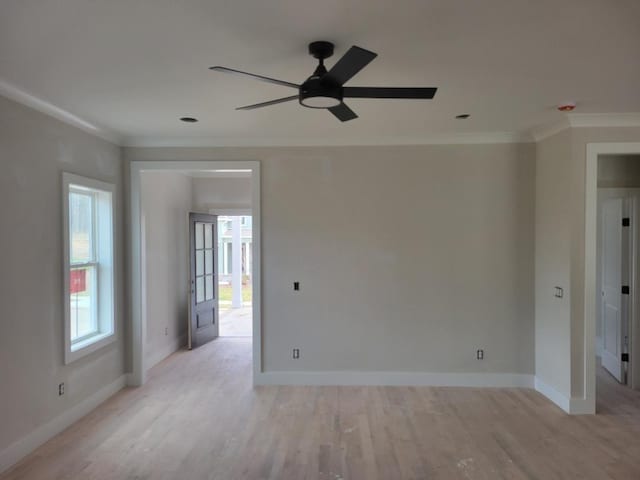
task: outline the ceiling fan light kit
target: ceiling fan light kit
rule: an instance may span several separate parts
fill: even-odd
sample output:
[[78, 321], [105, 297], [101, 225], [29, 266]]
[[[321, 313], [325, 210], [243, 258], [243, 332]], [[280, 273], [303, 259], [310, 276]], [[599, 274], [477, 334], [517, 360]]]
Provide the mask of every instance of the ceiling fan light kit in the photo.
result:
[[399, 99], [432, 99], [436, 92], [437, 88], [357, 87], [344, 87], [345, 83], [371, 62], [378, 54], [353, 45], [328, 72], [323, 61], [333, 55], [334, 46], [331, 42], [323, 41], [317, 41], [309, 44], [309, 53], [320, 62], [311, 76], [300, 85], [284, 81], [220, 66], [209, 67], [211, 70], [245, 76], [266, 82], [297, 89], [299, 94], [269, 101], [237, 108], [237, 110], [251, 110], [290, 101], [297, 99], [302, 106], [317, 109], [327, 109], [337, 118], [344, 122], [358, 117], [344, 102], [344, 98], [376, 98]]

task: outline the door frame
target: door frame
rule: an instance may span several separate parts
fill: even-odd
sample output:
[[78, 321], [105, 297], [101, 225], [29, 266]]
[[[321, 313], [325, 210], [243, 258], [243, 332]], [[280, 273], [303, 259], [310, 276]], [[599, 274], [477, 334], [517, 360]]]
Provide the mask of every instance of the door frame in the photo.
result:
[[[584, 393], [583, 406], [580, 411], [595, 413], [596, 395], [596, 349], [595, 345], [596, 315], [597, 302], [596, 295], [598, 289], [596, 270], [597, 261], [598, 203], [598, 156], [608, 154], [640, 154], [640, 142], [610, 142], [608, 143], [587, 143], [586, 148], [585, 191], [584, 295]], [[640, 282], [633, 278], [633, 294], [631, 336], [630, 343], [640, 346], [640, 328], [633, 328], [637, 325], [636, 312], [640, 312]], [[632, 355], [630, 365], [630, 386], [635, 389], [640, 388], [640, 355]], [[638, 241], [635, 234], [633, 241]], [[638, 272], [636, 267], [636, 276]]]
[[262, 284], [261, 265], [261, 201], [260, 186], [261, 182], [259, 161], [131, 161], [129, 170], [130, 190], [130, 236], [129, 243], [130, 273], [130, 303], [132, 370], [127, 379], [127, 384], [131, 386], [140, 386], [145, 383], [148, 369], [145, 363], [146, 327], [143, 313], [146, 309], [142, 278], [143, 274], [142, 260], [144, 256], [142, 244], [141, 174], [147, 171], [197, 172], [221, 170], [246, 170], [251, 172], [252, 197], [251, 210], [253, 226], [253, 274], [252, 278], [253, 304], [252, 308], [253, 324], [253, 381], [254, 385], [262, 372], [262, 355], [261, 288]]

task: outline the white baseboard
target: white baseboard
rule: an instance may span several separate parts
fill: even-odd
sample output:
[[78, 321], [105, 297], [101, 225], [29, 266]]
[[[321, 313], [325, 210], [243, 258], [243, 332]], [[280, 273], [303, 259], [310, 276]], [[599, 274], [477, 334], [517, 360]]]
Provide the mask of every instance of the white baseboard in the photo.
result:
[[535, 390], [542, 394], [558, 406], [567, 413], [571, 413], [571, 402], [569, 398], [559, 392], [554, 388], [550, 386], [541, 380], [537, 377], [535, 377]]
[[93, 410], [99, 405], [124, 387], [126, 382], [126, 377], [123, 375], [110, 384], [103, 387], [92, 395], [31, 432], [7, 447], [0, 454], [0, 474], [8, 469], [37, 448], [84, 416]]
[[277, 372], [264, 372], [255, 376], [254, 385], [287, 385], [376, 386], [439, 386], [462, 387], [506, 387], [533, 388], [535, 376], [527, 374], [493, 373], [436, 373], [414, 372], [366, 372], [346, 371], [342, 372], [322, 371], [279, 371]]
[[185, 333], [179, 337], [174, 338], [171, 342], [169, 342], [161, 349], [148, 359], [146, 360], [145, 364], [145, 368], [147, 369], [151, 368], [166, 358], [170, 355], [179, 350], [183, 347], [187, 345], [187, 337]]

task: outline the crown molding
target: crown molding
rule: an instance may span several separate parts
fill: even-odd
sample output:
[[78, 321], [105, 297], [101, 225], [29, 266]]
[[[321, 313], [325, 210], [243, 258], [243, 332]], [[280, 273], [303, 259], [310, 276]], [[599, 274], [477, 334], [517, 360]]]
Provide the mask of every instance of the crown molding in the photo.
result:
[[584, 113], [586, 114], [576, 113], [568, 114], [568, 118], [571, 126], [576, 128], [599, 127], [605, 128], [610, 127], [640, 127], [640, 113], [632, 112], [634, 113]]
[[526, 132], [481, 132], [477, 133], [429, 134], [423, 136], [401, 137], [319, 138], [239, 138], [202, 136], [190, 137], [121, 136], [109, 130], [94, 124], [68, 111], [12, 85], [0, 78], [0, 95], [6, 97], [119, 146], [134, 147], [320, 147], [343, 146], [394, 146], [429, 145], [486, 144], [525, 143], [538, 142], [569, 128], [583, 128], [640, 127], [640, 113], [575, 113], [565, 114], [560, 120], [535, 127]]
[[566, 115], [563, 118], [555, 122], [542, 125], [532, 128], [529, 133], [533, 138], [536, 142], [538, 142], [546, 138], [556, 134], [562, 131], [571, 127], [569, 120]]
[[76, 115], [49, 102], [16, 87], [1, 79], [0, 80], [0, 95], [4, 96], [10, 99], [54, 118], [67, 124], [73, 126], [116, 145], [120, 145], [122, 139], [115, 133], [87, 121]]
[[610, 128], [633, 127], [640, 127], [640, 113], [571, 113], [563, 116], [560, 120], [532, 128], [529, 132], [532, 137], [538, 142], [569, 128]]
[[486, 133], [460, 134], [435, 134], [416, 137], [381, 137], [341, 138], [242, 138], [208, 137], [125, 137], [123, 141], [123, 146], [128, 147], [317, 147], [352, 146], [399, 146], [424, 145], [477, 144], [531, 143], [534, 139], [528, 134], [523, 134], [515, 132], [490, 132]]

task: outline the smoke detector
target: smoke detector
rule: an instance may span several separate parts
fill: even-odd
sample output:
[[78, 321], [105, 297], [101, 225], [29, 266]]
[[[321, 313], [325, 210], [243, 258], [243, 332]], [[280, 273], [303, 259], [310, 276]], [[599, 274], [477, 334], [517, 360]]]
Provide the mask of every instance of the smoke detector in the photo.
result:
[[576, 106], [575, 102], [566, 102], [558, 105], [557, 109], [561, 112], [570, 112], [574, 110]]

